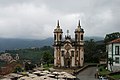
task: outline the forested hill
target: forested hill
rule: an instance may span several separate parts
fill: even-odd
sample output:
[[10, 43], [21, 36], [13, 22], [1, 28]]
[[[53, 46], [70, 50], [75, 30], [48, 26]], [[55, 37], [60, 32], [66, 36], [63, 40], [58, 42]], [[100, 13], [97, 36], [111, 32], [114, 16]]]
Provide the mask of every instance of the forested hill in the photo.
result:
[[[17, 49], [21, 49], [35, 47], [39, 47], [48, 46], [52, 46], [53, 44], [53, 38], [49, 38], [42, 40], [38, 40], [24, 39], [12, 39], [0, 38], [0, 51], [11, 50]], [[85, 37], [85, 41], [86, 40], [94, 39], [95, 41], [102, 40], [104, 39], [101, 37]]]
[[24, 39], [10, 39], [0, 38], [0, 51], [10, 50], [19, 49], [29, 48], [34, 47], [39, 47], [48, 46], [52, 46], [53, 42], [53, 38], [49, 38], [42, 40], [38, 40]]

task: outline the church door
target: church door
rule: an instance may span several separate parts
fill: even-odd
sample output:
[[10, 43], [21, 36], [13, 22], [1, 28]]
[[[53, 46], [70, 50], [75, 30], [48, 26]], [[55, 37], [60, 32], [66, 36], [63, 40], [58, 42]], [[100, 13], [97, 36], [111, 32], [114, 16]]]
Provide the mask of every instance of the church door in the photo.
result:
[[70, 68], [71, 62], [70, 61], [70, 57], [69, 52], [66, 53], [65, 62], [65, 67], [66, 67]]
[[70, 58], [67, 63], [68, 68], [70, 68]]

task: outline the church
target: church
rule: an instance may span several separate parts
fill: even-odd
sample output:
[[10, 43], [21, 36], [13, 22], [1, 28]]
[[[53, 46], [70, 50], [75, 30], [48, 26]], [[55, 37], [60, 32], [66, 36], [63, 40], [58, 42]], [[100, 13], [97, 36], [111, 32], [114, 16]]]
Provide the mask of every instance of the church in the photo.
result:
[[56, 27], [54, 30], [54, 45], [53, 43], [54, 49], [54, 66], [57, 67], [73, 68], [78, 67], [82, 67], [84, 63], [84, 39], [83, 41], [84, 37], [84, 29], [82, 29], [80, 24], [80, 20], [79, 19], [78, 25], [75, 30], [74, 33], [75, 37], [73, 38], [71, 38], [70, 34], [69, 36], [69, 32], [67, 29], [67, 36], [66, 34], [64, 38], [63, 36], [63, 32], [59, 24], [59, 20]]

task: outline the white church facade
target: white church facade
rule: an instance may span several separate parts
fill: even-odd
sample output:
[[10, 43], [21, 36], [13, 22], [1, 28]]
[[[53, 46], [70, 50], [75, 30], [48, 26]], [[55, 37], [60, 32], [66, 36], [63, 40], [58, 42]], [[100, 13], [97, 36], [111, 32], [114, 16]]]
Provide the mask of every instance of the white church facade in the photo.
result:
[[54, 66], [57, 67], [64, 67], [68, 68], [77, 67], [82, 67], [84, 63], [84, 29], [81, 28], [80, 21], [79, 22], [77, 28], [76, 28], [74, 33], [75, 35], [74, 39], [73, 37], [72, 39], [70, 35], [69, 36], [69, 32], [67, 29], [67, 36], [66, 34], [63, 40], [63, 32], [61, 28], [60, 27], [59, 22], [58, 20], [57, 26], [54, 30], [54, 46], [53, 44], [54, 48]]

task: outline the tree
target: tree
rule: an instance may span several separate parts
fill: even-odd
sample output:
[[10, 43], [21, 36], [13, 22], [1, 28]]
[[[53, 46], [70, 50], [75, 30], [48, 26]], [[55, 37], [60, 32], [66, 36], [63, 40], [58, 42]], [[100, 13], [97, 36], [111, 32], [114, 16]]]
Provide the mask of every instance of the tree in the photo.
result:
[[52, 63], [53, 59], [53, 56], [48, 52], [44, 52], [43, 54], [43, 58], [42, 56], [44, 63], [46, 63], [49, 68], [49, 64]]
[[88, 41], [85, 41], [85, 46], [84, 44], [85, 52], [85, 62], [89, 62], [92, 63], [90, 62], [95, 63], [99, 62], [99, 59], [102, 58], [106, 58], [107, 54], [108, 53], [104, 53], [106, 52], [105, 47], [105, 45], [103, 41], [98, 41], [96, 42], [92, 39]]
[[86, 41], [85, 44], [85, 48], [84, 46], [85, 50], [85, 62], [98, 62], [97, 58], [98, 59], [96, 56], [96, 52], [97, 54], [96, 49], [96, 44], [92, 38], [90, 41]]
[[35, 66], [35, 65], [30, 62], [26, 62], [25, 65], [25, 70], [28, 71], [26, 70], [31, 70], [36, 67]]
[[104, 39], [105, 44], [106, 43], [118, 38], [120, 38], [120, 32], [113, 32], [115, 33], [106, 34], [105, 38]]
[[14, 70], [15, 73], [20, 72], [24, 71], [23, 70], [21, 66], [17, 66]]

